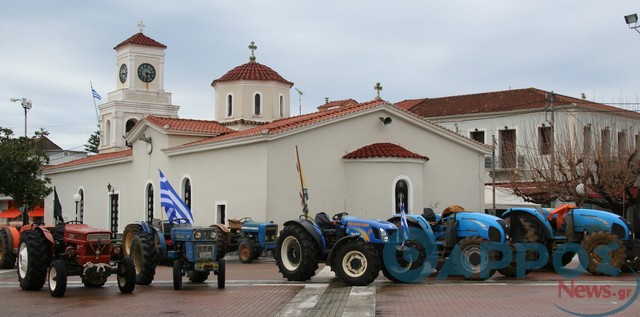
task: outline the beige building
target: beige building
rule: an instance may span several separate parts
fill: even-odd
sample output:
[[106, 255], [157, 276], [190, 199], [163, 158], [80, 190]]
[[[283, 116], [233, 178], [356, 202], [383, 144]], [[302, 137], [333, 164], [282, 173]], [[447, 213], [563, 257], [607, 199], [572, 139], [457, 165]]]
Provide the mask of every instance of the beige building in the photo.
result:
[[[116, 89], [100, 108], [102, 134], [106, 136], [97, 155], [50, 167], [45, 172], [57, 188], [66, 218], [121, 232], [126, 224], [136, 221], [167, 217], [160, 207], [159, 169], [192, 209], [196, 225], [206, 225], [225, 222], [229, 218], [250, 217], [257, 221], [272, 220], [280, 224], [301, 214], [299, 177], [296, 168], [296, 147], [298, 147], [309, 194], [309, 205], [312, 213], [323, 211], [333, 213], [345, 211], [358, 216], [386, 219], [396, 212], [401, 196], [409, 212], [421, 212], [424, 207], [431, 207], [438, 211], [451, 204], [460, 204], [471, 210], [482, 210], [484, 203], [484, 157], [491, 149], [378, 98], [364, 103], [354, 103], [294, 117], [290, 117], [290, 90], [293, 85], [272, 69], [257, 62], [253, 50], [249, 62], [236, 67], [211, 83], [215, 93], [215, 121], [177, 118], [178, 107], [170, 104], [170, 94], [163, 90], [164, 45], [139, 32], [116, 47]], [[48, 197], [46, 204], [46, 222], [52, 224], [52, 197]], [[72, 198], [77, 192], [81, 196], [76, 205]]]

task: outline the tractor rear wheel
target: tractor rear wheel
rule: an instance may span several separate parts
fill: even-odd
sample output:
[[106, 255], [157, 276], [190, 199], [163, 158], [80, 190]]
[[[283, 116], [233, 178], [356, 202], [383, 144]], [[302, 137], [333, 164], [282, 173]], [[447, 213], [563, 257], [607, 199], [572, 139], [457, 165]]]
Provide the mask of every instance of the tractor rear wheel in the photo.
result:
[[238, 256], [242, 263], [249, 263], [253, 262], [254, 258], [254, 249], [250, 243], [246, 241], [242, 241], [239, 246], [238, 249]]
[[149, 285], [153, 280], [156, 272], [155, 271], [157, 263], [158, 254], [153, 237], [144, 233], [142, 234], [138, 234], [133, 237], [130, 247], [130, 256], [134, 264], [136, 276], [136, 284], [141, 285]]
[[128, 224], [124, 229], [122, 237], [123, 251], [124, 256], [131, 256], [131, 252], [132, 244], [134, 237], [138, 235], [142, 230], [141, 225], [137, 223], [132, 223], [134, 224]]
[[337, 277], [348, 285], [355, 286], [363, 286], [372, 283], [378, 276], [380, 269], [380, 258], [372, 245], [361, 240], [355, 239], [348, 242], [338, 250], [332, 267]]
[[46, 280], [47, 269], [50, 260], [49, 253], [49, 248], [50, 244], [45, 237], [43, 232], [38, 229], [24, 231], [21, 236], [18, 257], [18, 274], [20, 286], [23, 290], [41, 290]]
[[67, 270], [64, 262], [58, 259], [53, 261], [49, 267], [48, 278], [48, 286], [51, 297], [61, 297], [65, 294], [67, 285]]
[[13, 251], [13, 244], [9, 240], [9, 235], [10, 233], [8, 228], [0, 228], [0, 269], [10, 269], [14, 268], [16, 261], [16, 256]]
[[182, 289], [182, 265], [181, 260], [177, 259], [173, 261], [173, 282], [174, 290], [178, 290]]
[[220, 289], [224, 289], [225, 288], [226, 274], [226, 268], [225, 261], [224, 259], [220, 259], [218, 263], [217, 283], [217, 287]]
[[[543, 243], [539, 240], [539, 236], [535, 228], [535, 225], [528, 219], [523, 217], [519, 219], [522, 227], [520, 232], [512, 232], [512, 236], [511, 243]], [[512, 261], [507, 267], [497, 270], [503, 275], [507, 277], [517, 277], [517, 270], [518, 264], [516, 258], [516, 253], [517, 251], [513, 244], [509, 244], [512, 252]], [[535, 251], [527, 250], [524, 258], [528, 261], [534, 261], [539, 256]], [[524, 277], [533, 270], [528, 269], [524, 271]], [[511, 217], [510, 217], [505, 220], [510, 223]], [[512, 224], [510, 228], [514, 228]]]
[[618, 247], [608, 253], [609, 257], [607, 264], [616, 268], [617, 269], [621, 269], [622, 265], [626, 263], [626, 250], [621, 240], [615, 235], [609, 232], [601, 231], [597, 231], [586, 236], [581, 244], [589, 256], [589, 263], [586, 269], [589, 272], [594, 275], [605, 275], [606, 273], [602, 272], [597, 269], [599, 265], [604, 263], [604, 259], [599, 256], [597, 250], [598, 247], [605, 246], [613, 242], [617, 244]]
[[278, 240], [274, 255], [275, 260], [280, 272], [290, 281], [305, 281], [310, 279], [318, 268], [318, 263], [320, 256], [320, 248], [312, 236], [299, 223], [285, 227], [282, 231]]
[[459, 257], [455, 260], [458, 267], [462, 272], [466, 279], [471, 280], [482, 280], [490, 278], [496, 271], [488, 268], [490, 264], [494, 259], [494, 256], [492, 252], [481, 246], [488, 241], [486, 239], [479, 237], [468, 237], [460, 241], [458, 245], [460, 252]]
[[132, 293], [135, 287], [136, 283], [136, 274], [135, 267], [133, 261], [129, 256], [125, 256], [118, 262], [117, 269], [117, 281], [120, 292], [125, 294]]

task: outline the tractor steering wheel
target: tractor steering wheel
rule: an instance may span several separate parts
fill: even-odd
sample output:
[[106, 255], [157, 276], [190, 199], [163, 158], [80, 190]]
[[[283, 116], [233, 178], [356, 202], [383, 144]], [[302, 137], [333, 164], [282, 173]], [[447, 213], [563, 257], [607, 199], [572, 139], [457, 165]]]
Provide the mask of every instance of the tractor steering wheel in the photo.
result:
[[176, 218], [171, 221], [172, 224], [188, 224], [189, 222], [189, 220], [185, 218]]
[[67, 224], [81, 224], [84, 222], [77, 220], [72, 220], [64, 222], [65, 226]]

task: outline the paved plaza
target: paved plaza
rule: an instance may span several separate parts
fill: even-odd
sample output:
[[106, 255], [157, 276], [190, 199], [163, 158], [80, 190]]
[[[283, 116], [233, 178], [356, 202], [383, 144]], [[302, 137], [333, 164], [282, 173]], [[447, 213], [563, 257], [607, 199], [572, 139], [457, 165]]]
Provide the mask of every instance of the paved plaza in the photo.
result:
[[46, 286], [40, 291], [21, 291], [15, 270], [0, 270], [0, 297], [3, 303], [0, 316], [253, 316], [490, 316], [573, 316], [567, 311], [579, 314], [599, 314], [623, 308], [613, 316], [640, 316], [640, 303], [633, 297], [638, 288], [636, 277], [631, 273], [624, 273], [620, 276], [610, 277], [584, 275], [572, 280], [564, 279], [552, 271], [533, 272], [524, 279], [506, 278], [497, 273], [490, 279], [482, 282], [467, 281], [460, 277], [451, 277], [439, 281], [434, 275], [416, 284], [394, 284], [382, 276], [369, 286], [350, 287], [339, 281], [329, 269], [321, 266], [315, 277], [306, 283], [289, 282], [282, 278], [272, 258], [261, 259], [251, 264], [243, 264], [233, 256], [227, 256], [227, 287], [218, 290], [214, 275], [205, 283], [195, 285], [184, 280], [183, 290], [173, 290], [171, 268], [159, 267], [153, 283], [148, 286], [137, 286], [132, 294], [120, 294], [113, 276], [101, 289], [86, 289], [76, 276], [71, 278], [64, 298], [54, 298], [49, 295]]

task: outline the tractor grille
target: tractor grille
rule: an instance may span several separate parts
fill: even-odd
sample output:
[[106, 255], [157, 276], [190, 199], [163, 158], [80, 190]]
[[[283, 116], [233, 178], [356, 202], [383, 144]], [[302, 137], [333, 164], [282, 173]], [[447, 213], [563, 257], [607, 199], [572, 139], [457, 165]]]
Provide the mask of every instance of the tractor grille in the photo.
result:
[[198, 259], [209, 259], [213, 258], [214, 254], [214, 246], [212, 245], [197, 245], [196, 247], [197, 255]]
[[271, 227], [267, 227], [266, 231], [265, 242], [276, 242], [277, 237], [277, 233], [278, 227], [276, 226], [269, 226]]

